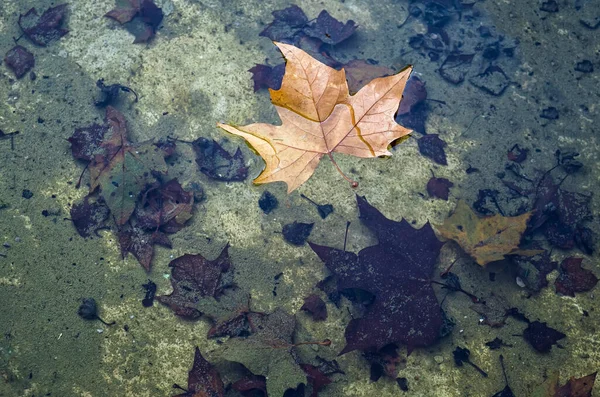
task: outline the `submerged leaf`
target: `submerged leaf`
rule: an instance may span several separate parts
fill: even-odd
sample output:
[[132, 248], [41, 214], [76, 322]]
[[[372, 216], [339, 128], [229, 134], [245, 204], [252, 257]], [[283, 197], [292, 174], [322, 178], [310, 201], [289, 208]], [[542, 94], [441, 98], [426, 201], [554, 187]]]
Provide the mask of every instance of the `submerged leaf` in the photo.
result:
[[361, 220], [378, 238], [380, 244], [362, 249], [358, 254], [333, 248], [310, 243], [311, 247], [337, 279], [337, 287], [339, 291], [354, 288], [360, 289], [375, 295], [374, 302], [369, 305], [364, 317], [352, 319], [346, 328], [345, 334], [347, 344], [340, 354], [356, 350], [379, 349], [393, 343], [405, 343], [410, 353], [416, 347], [430, 345], [438, 339], [443, 322], [442, 311], [430, 282], [438, 255], [443, 243], [438, 241], [429, 222], [420, 229], [415, 229], [405, 220], [398, 222], [388, 219], [362, 197], [357, 196]]
[[448, 218], [437, 229], [442, 236], [455, 241], [482, 266], [488, 263], [504, 259], [504, 255], [517, 254], [523, 255], [529, 253], [533, 255], [539, 253], [538, 250], [526, 252], [518, 248], [523, 233], [527, 226], [527, 222], [532, 214], [528, 213], [514, 217], [506, 217], [499, 215], [480, 218], [464, 201], [460, 199], [453, 214]]
[[276, 311], [268, 315], [253, 314], [252, 321], [257, 331], [246, 339], [232, 338], [227, 342], [223, 356], [226, 360], [241, 363], [255, 375], [261, 375], [266, 377], [266, 383], [268, 394], [272, 396], [283, 396], [285, 391], [289, 388], [295, 388], [306, 381], [306, 375], [297, 363], [296, 350], [292, 341], [292, 337], [296, 324], [295, 318], [278, 308]]

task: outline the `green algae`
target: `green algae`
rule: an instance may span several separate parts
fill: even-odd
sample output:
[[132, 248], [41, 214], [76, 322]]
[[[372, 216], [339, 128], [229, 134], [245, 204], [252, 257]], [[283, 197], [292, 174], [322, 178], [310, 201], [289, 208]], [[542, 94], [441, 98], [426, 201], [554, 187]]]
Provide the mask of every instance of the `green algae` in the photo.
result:
[[[45, 49], [25, 44], [36, 55], [35, 78], [15, 79], [4, 65], [0, 65], [0, 128], [6, 132], [19, 130], [12, 150], [10, 140], [0, 140], [0, 208], [0, 243], [8, 243], [0, 262], [0, 396], [56, 395], [61, 396], [171, 396], [173, 383], [185, 385], [195, 346], [224, 373], [226, 381], [234, 380], [240, 370], [223, 361], [217, 341], [204, 338], [210, 326], [204, 319], [194, 323], [179, 320], [165, 307], [142, 308], [143, 285], [150, 276], [158, 285], [161, 295], [170, 292], [167, 262], [184, 253], [199, 253], [213, 259], [228, 241], [240, 286], [252, 295], [252, 310], [270, 312], [279, 307], [297, 315], [299, 340], [332, 340], [332, 347], [318, 347], [317, 355], [338, 361], [346, 373], [324, 389], [320, 396], [396, 396], [400, 392], [394, 380], [368, 381], [369, 366], [358, 352], [336, 357], [344, 344], [344, 329], [350, 318], [348, 301], [339, 308], [328, 302], [329, 320], [315, 324], [298, 309], [327, 271], [308, 247], [291, 247], [280, 238], [281, 225], [294, 221], [315, 221], [314, 209], [298, 195], [286, 196], [284, 185], [252, 186], [249, 182], [224, 184], [207, 180], [194, 169], [192, 149], [183, 147], [172, 172], [182, 181], [202, 183], [207, 196], [186, 228], [173, 236], [173, 250], [157, 249], [152, 272], [148, 275], [131, 256], [122, 260], [115, 236], [108, 232], [87, 241], [79, 237], [68, 218], [70, 206], [82, 198], [86, 190], [74, 188], [83, 167], [72, 159], [67, 139], [75, 129], [101, 120], [104, 115], [93, 106], [97, 78], [132, 86], [140, 96], [140, 103], [120, 102], [135, 141], [173, 135], [189, 141], [201, 136], [219, 139], [230, 152], [240, 144], [255, 177], [263, 165], [241, 141], [226, 138], [215, 126], [217, 120], [244, 124], [251, 120], [277, 121], [266, 96], [253, 93], [248, 69], [268, 58], [275, 63], [279, 58], [268, 39], [257, 37], [272, 10], [284, 8], [288, 2], [172, 0], [172, 8], [156, 38], [148, 45], [132, 45], [132, 35], [102, 15], [114, 6], [113, 0], [90, 2], [72, 1], [68, 25], [71, 33]], [[594, 43], [588, 34], [578, 41], [579, 23], [576, 14], [540, 20], [529, 4], [487, 3], [478, 4], [502, 33], [520, 37], [520, 63], [512, 77], [515, 83], [500, 98], [483, 97], [469, 85], [454, 87], [436, 79], [434, 65], [424, 60], [414, 67], [426, 79], [430, 97], [447, 102], [430, 114], [428, 129], [442, 132], [448, 144], [448, 168], [437, 167], [419, 154], [414, 138], [400, 145], [389, 159], [364, 160], [340, 156], [337, 164], [361, 182], [358, 191], [351, 190], [326, 161], [301, 191], [315, 201], [333, 203], [336, 213], [316, 223], [310, 239], [320, 244], [342, 247], [346, 220], [356, 220], [355, 192], [368, 197], [369, 201], [391, 219], [440, 223], [454, 204], [421, 198], [431, 169], [454, 182], [453, 198], [475, 198], [478, 188], [497, 184], [494, 174], [502, 170], [506, 150], [515, 143], [540, 149], [528, 159], [530, 168], [548, 169], [557, 145], [578, 148], [588, 173], [567, 179], [573, 190], [596, 192], [600, 168], [595, 160], [599, 147], [590, 129], [598, 121], [597, 76], [570, 75], [575, 59], [588, 56]], [[410, 395], [420, 396], [489, 396], [505, 387], [496, 354], [483, 344], [497, 336], [515, 346], [503, 351], [512, 388], [516, 395], [528, 395], [544, 378], [545, 372], [560, 368], [561, 380], [594, 372], [600, 365], [598, 328], [600, 320], [594, 291], [571, 298], [556, 295], [551, 287], [532, 297], [516, 285], [511, 269], [493, 264], [485, 270], [463, 259], [455, 269], [465, 287], [478, 296], [504, 295], [512, 306], [568, 334], [561, 349], [553, 348], [550, 354], [537, 354], [517, 335], [523, 332], [524, 324], [509, 320], [502, 329], [481, 326], [466, 297], [448, 296], [443, 307], [456, 323], [453, 334], [432, 347], [412, 352], [398, 373], [409, 380]], [[373, 58], [388, 66], [403, 67], [407, 58], [401, 48], [406, 38], [397, 25], [406, 18], [406, 4], [390, 1], [367, 5], [364, 1], [329, 2], [306, 1], [301, 6], [311, 18], [325, 7], [339, 20], [354, 19], [360, 26], [354, 47], [340, 46], [348, 57]], [[30, 6], [46, 9], [51, 2], [5, 0], [0, 7], [0, 53], [5, 54], [20, 33], [14, 19]], [[100, 303], [102, 315], [118, 324], [109, 328], [76, 316], [81, 298], [92, 296]], [[540, 125], [535, 115], [553, 97], [574, 105], [554, 124]], [[470, 348], [473, 360], [491, 375], [485, 380], [468, 368], [455, 368], [451, 352], [456, 344]], [[352, 223], [347, 249], [355, 251], [377, 242], [358, 221]], [[269, 189], [284, 205], [272, 214], [263, 215], [256, 203], [264, 189]], [[462, 253], [448, 243], [439, 260], [440, 271]], [[301, 357], [315, 355], [313, 348], [303, 346]], [[274, 297], [274, 276], [284, 272]], [[470, 175], [463, 172], [471, 164], [482, 172]], [[588, 264], [598, 274], [597, 254]], [[29, 200], [22, 196], [24, 188], [35, 193]], [[489, 282], [488, 272], [496, 272], [496, 282]], [[599, 213], [600, 205], [595, 197], [592, 206]]]

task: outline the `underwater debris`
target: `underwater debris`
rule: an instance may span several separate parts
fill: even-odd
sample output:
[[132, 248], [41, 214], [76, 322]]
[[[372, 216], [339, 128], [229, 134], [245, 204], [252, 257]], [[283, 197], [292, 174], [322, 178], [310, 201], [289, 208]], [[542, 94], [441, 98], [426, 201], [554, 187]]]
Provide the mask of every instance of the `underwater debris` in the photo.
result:
[[67, 12], [68, 5], [65, 3], [47, 9], [39, 18], [35, 8], [31, 8], [26, 14], [20, 14], [18, 21], [19, 26], [25, 35], [34, 43], [40, 46], [46, 46], [54, 40], [58, 40], [70, 31], [61, 27]]
[[453, 356], [455, 364], [459, 367], [463, 366], [463, 363], [467, 363], [477, 370], [483, 377], [488, 377], [488, 374], [470, 360], [470, 349], [464, 348], [457, 346], [453, 352]]
[[210, 178], [220, 181], [244, 181], [247, 177], [249, 168], [245, 164], [245, 159], [239, 146], [233, 156], [228, 153], [221, 145], [215, 141], [201, 137], [192, 142], [192, 146], [196, 154], [196, 162], [201, 172]]
[[226, 279], [226, 273], [232, 272], [232, 266], [228, 251], [229, 245], [227, 244], [216, 259], [209, 260], [200, 255], [185, 254], [172, 260], [169, 264], [171, 271], [171, 282], [173, 290], [169, 295], [163, 295], [155, 297], [158, 301], [172, 309], [176, 315], [191, 320], [198, 319], [202, 314], [197, 308], [197, 303], [201, 297], [207, 296], [215, 298], [223, 294], [224, 290], [228, 286], [223, 284], [222, 280]]
[[317, 210], [321, 218], [324, 219], [334, 211], [334, 209], [333, 205], [329, 204], [318, 204], [303, 194], [301, 194], [301, 197], [308, 201], [317, 207]]
[[115, 321], [108, 323], [99, 317], [97, 304], [94, 298], [83, 298], [80, 306], [78, 310], [78, 315], [84, 319], [89, 320], [98, 320], [105, 325], [110, 326], [115, 324]]
[[276, 197], [270, 192], [266, 190], [265, 190], [260, 197], [258, 202], [259, 206], [264, 213], [268, 214], [274, 210], [278, 207], [278, 201]]
[[312, 230], [314, 223], [303, 223], [295, 221], [293, 223], [284, 225], [282, 229], [282, 233], [285, 241], [293, 245], [300, 246], [305, 244]]
[[173, 388], [182, 390], [186, 393], [176, 395], [175, 397], [188, 397], [199, 396], [222, 397], [225, 395], [225, 387], [217, 370], [202, 356], [198, 347], [196, 347], [195, 352], [193, 365], [188, 374], [188, 379], [187, 390], [176, 384], [173, 384]]
[[429, 106], [426, 101], [427, 99], [427, 92], [425, 82], [416, 75], [411, 75], [407, 82], [403, 93], [403, 97], [396, 115], [396, 122], [408, 128], [410, 128], [422, 134], [426, 134], [425, 125], [429, 111]]
[[438, 164], [443, 165], [447, 165], [447, 161], [444, 147], [445, 148], [448, 144], [443, 140], [436, 134], [428, 134], [418, 139], [418, 143], [419, 151], [422, 155], [431, 159]]
[[504, 363], [504, 359], [502, 354], [500, 354], [499, 357], [500, 362], [504, 379], [505, 383], [505, 387], [500, 391], [491, 396], [494, 397], [515, 397], [515, 396], [512, 390], [509, 385], [508, 378], [506, 374], [506, 371]]
[[592, 271], [580, 267], [583, 260], [583, 258], [569, 257], [562, 261], [559, 268], [560, 273], [555, 282], [556, 292], [568, 296], [575, 296], [576, 293], [589, 291], [594, 288], [598, 281], [598, 279]]
[[101, 94], [101, 98], [95, 101], [94, 102], [95, 106], [100, 107], [105, 107], [114, 103], [118, 99], [120, 91], [121, 92], [133, 93], [135, 97], [135, 102], [138, 102], [138, 95], [134, 90], [129, 87], [119, 84], [105, 85], [103, 77], [102, 79], [97, 80], [96, 85], [100, 90]]
[[317, 294], [312, 294], [305, 298], [304, 299], [304, 303], [301, 309], [308, 312], [312, 317], [314, 321], [323, 321], [327, 319], [327, 308], [325, 303]]
[[518, 163], [521, 163], [527, 159], [527, 156], [529, 152], [529, 149], [525, 148], [521, 148], [518, 144], [516, 144], [508, 150], [507, 155], [508, 160]]
[[145, 296], [142, 300], [142, 305], [145, 307], [149, 307], [153, 306], [153, 304], [155, 296], [157, 290], [157, 286], [153, 281], [149, 279], [147, 283], [143, 284], [142, 285], [145, 291]]
[[136, 37], [133, 43], [145, 43], [151, 40], [154, 36], [163, 19], [163, 14], [162, 9], [157, 6], [153, 0], [125, 0], [122, 4], [128, 3], [128, 5], [122, 6], [117, 6], [105, 14], [105, 17], [113, 19], [120, 23], [121, 25], [126, 24], [126, 29]]
[[22, 46], [16, 45], [5, 54], [4, 61], [8, 67], [12, 70], [18, 80], [21, 78], [34, 67], [35, 63], [34, 55]]
[[447, 201], [449, 196], [449, 190], [455, 185], [451, 181], [445, 178], [439, 178], [432, 176], [427, 184], [426, 189], [430, 197], [442, 199]]
[[80, 236], [85, 238], [90, 237], [92, 233], [99, 237], [98, 231], [105, 229], [110, 229], [110, 226], [105, 223], [109, 220], [110, 210], [102, 198], [88, 195], [82, 201], [73, 205], [70, 210], [70, 216], [72, 222]]
[[285, 72], [285, 63], [282, 63], [275, 66], [271, 66], [263, 64], [257, 64], [247, 71], [252, 72], [252, 79], [254, 83], [254, 93], [262, 89], [271, 89], [276, 90], [280, 89], [282, 80]]

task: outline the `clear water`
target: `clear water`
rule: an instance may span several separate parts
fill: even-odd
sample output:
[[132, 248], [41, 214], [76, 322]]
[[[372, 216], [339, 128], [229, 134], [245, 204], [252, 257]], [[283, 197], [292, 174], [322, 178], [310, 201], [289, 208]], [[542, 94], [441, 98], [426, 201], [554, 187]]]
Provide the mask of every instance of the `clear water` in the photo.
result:
[[[342, 249], [347, 221], [351, 221], [346, 249], [356, 252], [378, 241], [358, 220], [355, 193], [363, 195], [390, 219], [441, 224], [460, 198], [472, 204], [481, 188], [498, 190], [498, 204], [506, 214], [516, 214], [528, 199], [515, 197], [502, 181], [514, 177], [506, 168], [508, 150], [516, 144], [530, 150], [521, 172], [531, 180], [555, 165], [555, 150], [577, 152], [584, 168], [565, 179], [563, 189], [592, 195], [591, 212], [599, 214], [598, 181], [600, 174], [597, 126], [600, 116], [598, 23], [600, 4], [596, 1], [559, 1], [555, 13], [553, 1], [477, 2], [472, 5], [449, 1], [438, 2], [450, 11], [448, 22], [433, 30], [434, 16], [417, 15], [430, 1], [306, 1], [298, 4], [311, 19], [324, 9], [340, 21], [353, 20], [360, 26], [351, 38], [326, 50], [338, 60], [369, 59], [397, 71], [412, 63], [415, 74], [426, 83], [428, 113], [425, 130], [446, 140], [447, 167], [419, 154], [417, 139], [412, 138], [395, 147], [391, 158], [370, 160], [336, 155], [340, 168], [359, 181], [359, 189], [352, 190], [325, 158], [311, 179], [289, 196], [283, 183], [255, 186], [250, 180], [259, 174], [264, 164], [241, 140], [215, 128], [216, 123], [278, 122], [265, 89], [254, 93], [249, 69], [258, 63], [278, 64], [282, 59], [269, 39], [258, 35], [272, 19], [271, 12], [291, 5], [283, 1], [157, 0], [166, 15], [159, 31], [149, 44], [133, 44], [133, 35], [103, 15], [115, 6], [113, 0], [87, 1], [70, 0], [67, 24], [70, 33], [46, 47], [36, 46], [22, 36], [17, 42], [35, 55], [34, 73], [17, 80], [4, 61], [0, 68], [0, 129], [7, 135], [0, 139], [0, 378], [0, 396], [169, 396], [174, 382], [185, 387], [196, 345], [218, 369], [227, 385], [240, 377], [244, 369], [221, 359], [226, 339], [206, 339], [210, 321], [182, 321], [158, 301], [150, 308], [143, 307], [144, 285], [151, 278], [158, 286], [158, 295], [170, 293], [169, 260], [189, 252], [215, 259], [228, 242], [237, 286], [251, 293], [251, 310], [269, 313], [279, 307], [297, 316], [296, 341], [331, 339], [331, 347], [299, 347], [301, 358], [316, 356], [337, 361], [345, 374], [335, 374], [319, 396], [490, 396], [506, 387], [497, 356], [503, 354], [510, 386], [516, 396], [529, 396], [551, 374], [560, 370], [560, 383], [595, 372], [600, 365], [597, 300], [595, 290], [567, 297], [555, 293], [553, 283], [558, 271], [549, 274], [550, 286], [535, 295], [516, 283], [517, 269], [504, 261], [481, 268], [454, 244], [445, 244], [437, 263], [436, 275], [458, 259], [453, 271], [460, 277], [463, 288], [480, 297], [500, 296], [531, 319], [544, 322], [568, 335], [547, 353], [537, 353], [520, 337], [526, 324], [510, 317], [500, 329], [484, 325], [466, 295], [452, 294], [444, 299], [443, 310], [455, 323], [452, 333], [433, 345], [407, 353], [401, 345], [396, 377], [407, 379], [409, 391], [404, 394], [393, 377], [369, 380], [370, 364], [360, 351], [337, 356], [345, 344], [344, 330], [356, 308], [344, 297], [338, 307], [328, 301], [329, 318], [317, 323], [300, 310], [304, 298], [314, 292], [326, 297], [316, 286], [329, 272], [308, 246], [294, 247], [281, 239], [282, 226], [295, 221], [315, 223], [309, 241]], [[93, 105], [97, 79], [134, 88], [140, 101], [123, 95], [116, 105], [126, 117], [132, 140], [141, 141], [168, 136], [190, 141], [202, 136], [217, 140], [229, 153], [240, 147], [251, 170], [245, 182], [217, 182], [198, 172], [190, 146], [181, 143], [168, 171], [185, 186], [201, 185], [205, 196], [186, 227], [171, 236], [173, 249], [156, 247], [151, 272], [147, 273], [130, 254], [123, 260], [115, 233], [101, 230], [101, 238], [80, 238], [70, 219], [70, 208], [87, 193], [75, 187], [85, 164], [74, 161], [67, 140], [75, 129], [103, 121], [104, 113]], [[17, 20], [33, 6], [41, 11], [57, 4], [49, 1], [3, 0], [0, 6], [0, 53], [7, 53], [21, 34]], [[454, 182], [448, 201], [428, 197], [425, 187], [432, 173]], [[82, 297], [96, 298], [102, 317], [117, 324], [111, 327], [77, 316]], [[570, 256], [584, 257], [583, 266], [600, 275], [598, 254], [587, 255], [575, 249], [551, 251], [554, 261]], [[490, 375], [485, 379], [470, 366], [456, 367], [451, 352], [458, 346], [470, 348], [472, 360]], [[265, 189], [277, 196], [280, 207], [266, 216], [256, 204]], [[323, 221], [300, 193], [319, 203], [331, 203], [336, 211]], [[442, 65], [451, 53], [474, 54], [470, 62]], [[512, 346], [492, 351], [484, 344], [497, 336]], [[586, 225], [599, 234], [597, 220]], [[439, 301], [447, 293], [437, 288]], [[239, 395], [229, 388], [227, 396]]]

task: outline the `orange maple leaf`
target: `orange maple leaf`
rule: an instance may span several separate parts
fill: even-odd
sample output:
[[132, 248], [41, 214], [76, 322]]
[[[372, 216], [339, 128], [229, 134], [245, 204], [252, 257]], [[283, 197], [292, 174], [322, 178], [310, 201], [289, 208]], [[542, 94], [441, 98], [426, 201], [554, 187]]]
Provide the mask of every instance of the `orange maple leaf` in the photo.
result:
[[280, 126], [260, 123], [237, 127], [220, 123], [216, 125], [231, 133], [243, 137], [266, 162], [266, 168], [253, 182], [259, 184], [280, 181], [287, 182], [289, 194], [311, 177], [324, 154], [328, 155], [337, 169], [354, 187], [358, 184], [344, 175], [335, 162], [332, 153], [341, 153], [366, 158], [391, 155], [388, 149], [389, 144], [411, 132], [395, 122], [394, 118], [406, 83], [412, 70], [411, 65], [392, 76], [374, 79], [352, 96], [349, 92], [344, 70], [336, 70], [318, 61], [300, 49], [288, 44], [276, 43], [286, 59], [286, 68], [280, 90], [270, 90], [271, 99], [282, 121]]

